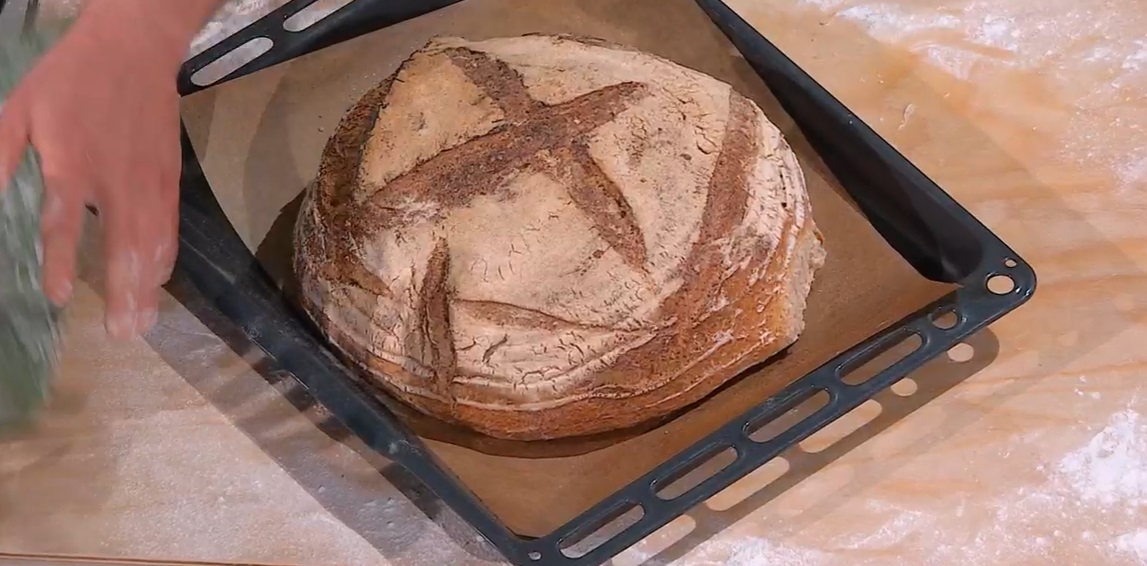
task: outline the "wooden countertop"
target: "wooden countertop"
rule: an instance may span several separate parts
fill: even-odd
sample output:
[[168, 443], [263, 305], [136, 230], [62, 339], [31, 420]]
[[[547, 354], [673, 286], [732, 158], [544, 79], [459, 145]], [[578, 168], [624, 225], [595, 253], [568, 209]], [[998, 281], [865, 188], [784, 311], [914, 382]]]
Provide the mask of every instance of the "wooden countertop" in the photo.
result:
[[[735, 0], [729, 3], [1032, 263], [1041, 285], [1032, 302], [969, 342], [974, 353], [938, 361], [913, 376], [915, 391], [876, 414], [866, 405], [816, 438], [783, 479], [769, 486], [770, 465], [615, 559], [614, 564], [892, 564], [1147, 564], [1147, 423], [1143, 372], [1147, 355], [1147, 150], [1147, 17], [1134, 0], [956, 1], [939, 10], [926, 0]], [[394, 472], [380, 477], [369, 458], [329, 439], [250, 369], [259, 360], [239, 358], [174, 301], [168, 301], [159, 326], [144, 342], [113, 344], [102, 335], [100, 302], [93, 279], [77, 293], [57, 401], [36, 432], [0, 440], [0, 552], [18, 555], [322, 565], [480, 565], [492, 556], [454, 516]], [[833, 441], [860, 426], [847, 440]]]

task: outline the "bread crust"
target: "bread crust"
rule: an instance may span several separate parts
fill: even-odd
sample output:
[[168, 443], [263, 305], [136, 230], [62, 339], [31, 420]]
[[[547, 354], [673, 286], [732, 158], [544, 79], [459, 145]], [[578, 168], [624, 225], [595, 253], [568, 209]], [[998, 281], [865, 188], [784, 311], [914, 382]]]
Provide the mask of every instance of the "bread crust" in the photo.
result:
[[[722, 82], [656, 57], [591, 38], [564, 36], [528, 36], [479, 42], [436, 38], [350, 108], [324, 150], [318, 175], [306, 193], [296, 227], [295, 266], [303, 308], [367, 387], [393, 396], [427, 414], [503, 439], [534, 440], [586, 435], [635, 426], [695, 403], [741, 372], [790, 346], [802, 332], [806, 297], [825, 254], [795, 155], [757, 106]], [[552, 246], [573, 249], [557, 260], [529, 246], [525, 234], [544, 210], [550, 210]], [[521, 238], [520, 262], [493, 284], [485, 283], [502, 237]], [[484, 224], [483, 208], [512, 211], [504, 221]], [[460, 105], [438, 117], [427, 110], [452, 98]], [[555, 274], [569, 257], [578, 261], [574, 270]]]

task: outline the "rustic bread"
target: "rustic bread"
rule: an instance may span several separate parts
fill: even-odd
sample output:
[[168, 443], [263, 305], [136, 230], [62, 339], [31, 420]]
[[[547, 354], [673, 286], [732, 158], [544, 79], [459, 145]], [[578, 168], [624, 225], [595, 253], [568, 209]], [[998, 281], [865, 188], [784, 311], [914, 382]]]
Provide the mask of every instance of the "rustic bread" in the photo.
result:
[[349, 110], [324, 152], [319, 173], [304, 199], [297, 226], [295, 263], [304, 309], [363, 380], [426, 413], [504, 439], [545, 439], [589, 434], [636, 425], [698, 401], [728, 380], [797, 340], [813, 276], [826, 257], [797, 160], [780, 133], [755, 104], [718, 80], [651, 55], [591, 39], [531, 35], [474, 42], [453, 38], [434, 39]]

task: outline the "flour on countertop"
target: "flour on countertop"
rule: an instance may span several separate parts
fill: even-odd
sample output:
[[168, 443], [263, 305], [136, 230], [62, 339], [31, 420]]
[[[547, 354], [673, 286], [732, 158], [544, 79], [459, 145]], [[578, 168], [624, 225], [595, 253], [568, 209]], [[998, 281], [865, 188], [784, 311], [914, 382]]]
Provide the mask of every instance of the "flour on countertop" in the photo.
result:
[[[982, 506], [997, 508], [991, 528], [977, 533], [971, 545], [941, 547], [938, 557], [945, 557], [938, 564], [998, 558], [1051, 559], [1059, 555], [1058, 549], [1105, 548], [1117, 564], [1147, 564], [1147, 531], [1140, 528], [1147, 516], [1147, 421], [1136, 411], [1130, 408], [1117, 413], [1081, 447], [1066, 454], [1059, 462], [1039, 468], [1048, 476], [1043, 484], [1018, 490], [1011, 496], [996, 502], [987, 502]], [[1064, 526], [1047, 536], [1028, 536], [1046, 528], [1049, 521]], [[1111, 533], [1125, 533], [1112, 538]]]
[[830, 562], [831, 555], [817, 550], [777, 544], [765, 539], [756, 537], [729, 539], [722, 538], [709, 541], [698, 546], [696, 550], [680, 561], [676, 566], [816, 566]]
[[1147, 505], [1147, 424], [1137, 412], [1125, 411], [1114, 415], [1109, 425], [1091, 439], [1086, 446], [1068, 455], [1059, 465], [1057, 471], [1079, 495], [1082, 501], [1101, 505], [1107, 507], [1123, 505], [1141, 507]]
[[[857, 541], [856, 548], [875, 549], [893, 544], [908, 536], [921, 536], [938, 542], [932, 559], [936, 565], [984, 562], [1003, 563], [1026, 561], [1049, 563], [1058, 556], [1075, 549], [1105, 548], [1114, 564], [1147, 564], [1147, 530], [1141, 528], [1147, 518], [1147, 420], [1130, 408], [1117, 413], [1079, 448], [1068, 453], [1058, 462], [1040, 468], [1046, 475], [1046, 481], [1033, 487], [1022, 487], [996, 501], [978, 501], [976, 506], [979, 513], [989, 513], [989, 520], [974, 522], [990, 526], [967, 532], [954, 531], [935, 515], [898, 509], [876, 500], [869, 503], [873, 517], [887, 517], [884, 528], [876, 527], [875, 533], [887, 532], [886, 536]], [[965, 512], [962, 505], [954, 511], [959, 516]], [[1031, 442], [1041, 442], [1037, 435]]]
[[731, 536], [727, 533], [722, 533], [699, 545], [685, 556], [677, 560], [669, 561], [657, 557], [652, 553], [644, 551], [642, 542], [619, 555], [613, 562], [618, 566], [820, 566], [836, 563], [831, 553], [795, 545], [784, 544], [755, 536]]
[[[1061, 99], [1049, 102], [1071, 109], [1062, 116], [1067, 132], [1059, 141], [1066, 158], [1086, 168], [1104, 166], [1127, 190], [1147, 185], [1147, 158], [1140, 149], [1147, 146], [1147, 108], [1130, 102], [1147, 99], [1147, 42], [1140, 31], [1147, 27], [1147, 14], [1138, 0], [1107, 0], [1103, 9], [1073, 0], [977, 0], [947, 3], [941, 9], [926, 2], [869, 2], [853, 0], [797, 0], [838, 20], [856, 23], [875, 39], [915, 52], [958, 79], [979, 81], [1021, 71], [1033, 74]], [[779, 7], [787, 7], [793, 0], [770, 0]]]
[[1116, 539], [1115, 544], [1116, 548], [1122, 552], [1137, 558], [1141, 564], [1147, 564], [1147, 529], [1140, 529], [1120, 536]]
[[[618, 566], [667, 566], [735, 564], [779, 566], [828, 566], [839, 563], [843, 557], [860, 566], [882, 566], [898, 555], [904, 545], [927, 545], [930, 559], [925, 566], [984, 563], [1072, 563], [1071, 552], [1088, 552], [1084, 560], [1104, 556], [1104, 564], [1147, 566], [1147, 467], [1147, 420], [1132, 408], [1126, 408], [1085, 436], [1077, 448], [1033, 471], [1045, 477], [1031, 485], [995, 491], [996, 497], [977, 495], [973, 498], [955, 493], [936, 501], [932, 508], [908, 508], [878, 497], [868, 497], [858, 515], [864, 517], [865, 525], [850, 532], [810, 540], [799, 532], [790, 532], [780, 520], [775, 537], [739, 536], [746, 531], [735, 526], [701, 545], [678, 561], [670, 562], [656, 557], [657, 544], [644, 541], [624, 552]], [[1041, 434], [1033, 434], [1006, 443], [1046, 444], [1049, 438]], [[956, 526], [949, 519], [949, 515], [966, 518]], [[754, 521], [752, 533], [762, 528]]]

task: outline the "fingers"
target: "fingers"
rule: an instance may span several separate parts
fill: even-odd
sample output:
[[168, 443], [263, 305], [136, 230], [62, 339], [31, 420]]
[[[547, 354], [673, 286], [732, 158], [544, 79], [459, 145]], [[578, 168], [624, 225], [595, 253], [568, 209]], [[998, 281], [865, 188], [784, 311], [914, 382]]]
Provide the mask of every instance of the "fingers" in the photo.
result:
[[[116, 199], [101, 208], [100, 216], [105, 228], [105, 257], [107, 262], [106, 307], [106, 329], [116, 339], [130, 339], [147, 332], [157, 321], [161, 287], [169, 278], [175, 258], [178, 223], [177, 192], [165, 187], [157, 187], [147, 192], [148, 197], [134, 200]], [[174, 191], [176, 198], [169, 198]]]
[[28, 144], [29, 136], [26, 115], [12, 98], [0, 110], [0, 191], [3, 191], [16, 173]]
[[153, 285], [144, 284], [145, 268], [145, 257], [139, 244], [146, 231], [139, 220], [142, 213], [133, 214], [121, 204], [101, 207], [100, 218], [104, 227], [104, 249], [106, 265], [105, 296], [106, 303], [105, 326], [112, 338], [124, 340], [134, 338], [142, 332], [140, 318], [149, 318], [148, 310], [155, 310], [156, 305], [147, 301], [152, 297], [145, 290]]
[[107, 268], [106, 287], [106, 301], [105, 328], [113, 338], [124, 340], [133, 338], [139, 334], [137, 320], [138, 312], [146, 307], [140, 304], [141, 299], [138, 282], [142, 272], [143, 263], [138, 251], [131, 246], [128, 238], [123, 234], [124, 230], [114, 228], [115, 224], [111, 222], [105, 222], [105, 255]]
[[85, 205], [81, 192], [69, 186], [61, 179], [45, 179], [45, 198], [41, 222], [41, 237], [44, 251], [42, 264], [44, 283], [44, 291], [49, 300], [59, 306], [65, 305], [71, 298], [76, 274], [77, 252], [82, 234]]

